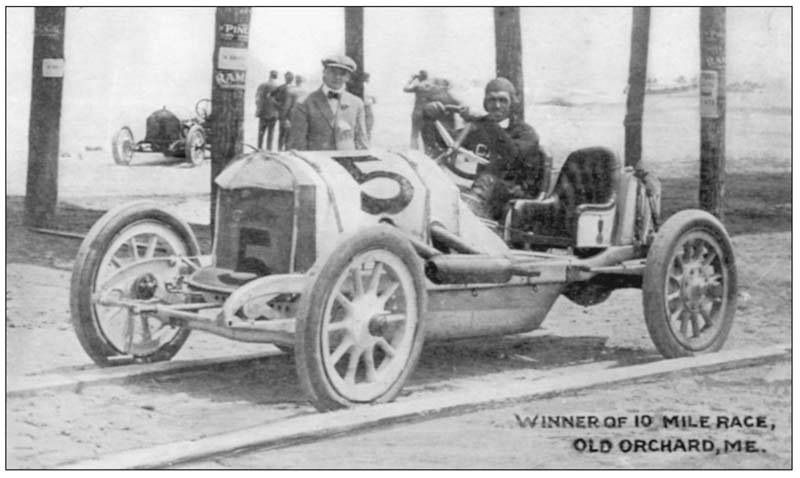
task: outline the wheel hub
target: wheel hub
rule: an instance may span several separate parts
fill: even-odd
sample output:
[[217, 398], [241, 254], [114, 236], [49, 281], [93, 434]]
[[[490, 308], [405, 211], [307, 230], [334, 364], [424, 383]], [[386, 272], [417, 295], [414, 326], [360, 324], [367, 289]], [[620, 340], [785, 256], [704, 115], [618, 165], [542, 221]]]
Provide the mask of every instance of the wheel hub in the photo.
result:
[[708, 282], [700, 267], [690, 267], [684, 275], [681, 289], [684, 302], [691, 308], [696, 308], [700, 306], [705, 298], [708, 286]]
[[365, 297], [355, 302], [354, 303], [353, 317], [352, 315], [353, 325], [352, 330], [356, 343], [363, 344], [368, 343], [375, 334], [377, 321], [385, 312], [380, 305], [377, 298], [369, 297]]
[[153, 298], [158, 287], [158, 280], [152, 273], [146, 273], [135, 280], [131, 289], [131, 294], [134, 299], [143, 300], [147, 300]]

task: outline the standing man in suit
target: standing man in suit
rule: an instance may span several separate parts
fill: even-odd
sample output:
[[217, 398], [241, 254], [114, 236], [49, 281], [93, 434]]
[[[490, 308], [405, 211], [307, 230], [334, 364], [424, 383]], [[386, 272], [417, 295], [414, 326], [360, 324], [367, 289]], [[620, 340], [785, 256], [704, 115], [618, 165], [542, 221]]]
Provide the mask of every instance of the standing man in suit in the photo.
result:
[[287, 71], [284, 76], [285, 78], [285, 83], [277, 88], [272, 95], [277, 107], [279, 113], [280, 129], [278, 140], [278, 150], [282, 151], [286, 150], [287, 143], [289, 136], [289, 132], [291, 125], [289, 111], [286, 107], [290, 90], [293, 88], [294, 75], [291, 71]]
[[279, 114], [278, 106], [272, 97], [272, 95], [278, 87], [277, 81], [278, 73], [275, 69], [269, 72], [269, 80], [258, 87], [256, 95], [256, 115], [259, 119], [258, 132], [258, 147], [262, 148], [265, 131], [267, 131], [267, 141], [265, 149], [272, 150], [273, 138], [276, 124]]
[[356, 69], [356, 63], [350, 58], [341, 54], [323, 59], [323, 85], [295, 107], [291, 115], [291, 125], [288, 149], [309, 150], [344, 150], [365, 149], [369, 147], [366, 130], [364, 105], [361, 99], [345, 90], [345, 86]]

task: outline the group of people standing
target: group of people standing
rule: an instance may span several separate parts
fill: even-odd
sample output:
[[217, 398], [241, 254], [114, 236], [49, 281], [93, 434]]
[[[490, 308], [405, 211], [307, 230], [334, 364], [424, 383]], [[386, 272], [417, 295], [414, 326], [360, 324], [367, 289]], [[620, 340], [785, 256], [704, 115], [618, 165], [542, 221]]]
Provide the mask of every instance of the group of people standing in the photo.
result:
[[[427, 154], [434, 156], [445, 147], [435, 127], [437, 121], [454, 134], [456, 113], [472, 124], [472, 131], [463, 145], [489, 161], [488, 165], [479, 167], [477, 179], [465, 194], [471, 207], [481, 216], [497, 219], [505, 202], [512, 198], [532, 195], [542, 172], [543, 156], [536, 131], [523, 121], [518, 113], [521, 108], [519, 96], [515, 87], [507, 78], [495, 78], [487, 83], [484, 92], [483, 111], [477, 112], [463, 105], [451, 94], [449, 81], [442, 79], [430, 79], [424, 69], [410, 79], [403, 91], [416, 94], [412, 123], [411, 147], [418, 148], [420, 134]], [[279, 148], [302, 150], [352, 150], [369, 148], [368, 112], [373, 101], [366, 102], [344, 89], [357, 69], [356, 63], [348, 56], [338, 55], [322, 59], [322, 86], [300, 101], [293, 91], [288, 73], [283, 94], [279, 87], [269, 91], [270, 82], [258, 88], [261, 99], [263, 86], [265, 97], [272, 98], [281, 108], [276, 116], [280, 121], [282, 138], [288, 129], [288, 139], [279, 142]], [[259, 133], [259, 145], [263, 134], [260, 120]]]
[[[278, 71], [272, 70], [269, 74], [269, 80], [258, 87], [256, 94], [256, 116], [259, 120], [258, 129], [258, 147], [273, 150], [276, 128], [279, 124], [279, 129], [277, 149], [282, 150], [287, 149], [292, 110], [297, 104], [304, 99], [305, 93], [303, 85], [305, 79], [300, 75], [295, 75], [289, 70], [284, 75], [285, 83], [278, 84]], [[266, 135], [266, 144], [263, 143]]]
[[372, 106], [375, 102], [374, 96], [368, 94], [366, 90], [369, 79], [369, 73], [363, 73], [362, 78], [365, 91], [364, 100], [347, 92], [345, 88], [352, 75], [356, 72], [356, 63], [348, 57], [339, 55], [323, 58], [323, 86], [309, 95], [302, 89], [303, 78], [299, 75], [295, 76], [290, 72], [285, 73], [285, 84], [277, 85], [278, 71], [271, 71], [269, 80], [259, 86], [256, 95], [256, 115], [259, 119], [258, 147], [272, 150], [276, 122], [280, 127], [277, 149], [282, 151], [287, 149], [310, 150], [355, 149], [367, 149], [374, 121]]

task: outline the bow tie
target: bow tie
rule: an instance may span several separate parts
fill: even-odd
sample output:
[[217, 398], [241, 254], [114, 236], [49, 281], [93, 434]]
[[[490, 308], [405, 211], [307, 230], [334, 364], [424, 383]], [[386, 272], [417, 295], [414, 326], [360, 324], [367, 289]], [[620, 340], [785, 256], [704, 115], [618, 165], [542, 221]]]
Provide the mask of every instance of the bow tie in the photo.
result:
[[328, 99], [332, 99], [339, 100], [340, 98], [340, 93], [332, 91], [328, 91], [327, 93], [327, 97]]

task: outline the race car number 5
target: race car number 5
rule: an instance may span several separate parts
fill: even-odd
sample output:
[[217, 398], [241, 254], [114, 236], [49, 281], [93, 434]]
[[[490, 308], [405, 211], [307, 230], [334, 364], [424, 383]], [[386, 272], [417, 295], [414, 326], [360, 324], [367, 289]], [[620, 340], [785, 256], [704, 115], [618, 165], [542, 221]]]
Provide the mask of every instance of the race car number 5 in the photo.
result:
[[378, 171], [364, 172], [356, 164], [361, 162], [378, 161], [378, 159], [370, 156], [359, 156], [355, 157], [338, 157], [334, 158], [355, 180], [360, 185], [381, 178], [396, 182], [398, 186], [398, 193], [388, 198], [380, 198], [371, 195], [361, 190], [361, 206], [363, 211], [372, 214], [379, 214], [384, 213], [395, 214], [403, 210], [411, 203], [414, 193], [413, 185], [405, 177], [390, 171]]

